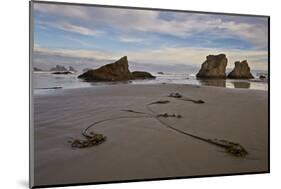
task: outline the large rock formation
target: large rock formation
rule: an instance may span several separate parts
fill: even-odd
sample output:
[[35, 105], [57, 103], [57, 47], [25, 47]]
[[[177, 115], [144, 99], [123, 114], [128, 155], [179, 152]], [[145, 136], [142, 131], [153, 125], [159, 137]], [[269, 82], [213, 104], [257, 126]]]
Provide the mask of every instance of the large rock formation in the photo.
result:
[[227, 59], [225, 54], [221, 54], [217, 55], [209, 55], [206, 57], [206, 61], [201, 65], [201, 69], [200, 70], [196, 75], [196, 77], [201, 78], [226, 78], [225, 70], [226, 70], [227, 63]]
[[229, 73], [227, 77], [229, 78], [236, 79], [250, 79], [254, 78], [250, 71], [250, 67], [248, 65], [247, 60], [245, 60], [241, 62], [240, 61], [236, 61], [235, 64], [235, 68]]
[[90, 70], [78, 76], [78, 78], [81, 78], [87, 81], [117, 81], [128, 80], [131, 78], [131, 74], [128, 68], [128, 64], [127, 57], [125, 56], [113, 63], [105, 65], [99, 68], [94, 70]]
[[99, 68], [94, 70], [90, 70], [78, 76], [78, 78], [84, 79], [86, 81], [123, 81], [137, 79], [152, 79], [156, 78], [149, 73], [145, 72], [134, 72], [132, 73], [129, 71], [128, 64], [127, 56], [124, 56], [115, 62], [110, 64], [105, 65]]

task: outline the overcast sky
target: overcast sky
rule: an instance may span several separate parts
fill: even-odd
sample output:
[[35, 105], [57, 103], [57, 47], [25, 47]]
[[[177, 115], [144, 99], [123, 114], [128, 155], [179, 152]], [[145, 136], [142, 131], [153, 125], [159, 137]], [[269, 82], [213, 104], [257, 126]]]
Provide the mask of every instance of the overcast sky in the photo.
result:
[[143, 63], [164, 64], [177, 64], [200, 65], [205, 59], [206, 55], [212, 54], [225, 53], [229, 59], [228, 67], [233, 67], [234, 61], [247, 59], [252, 69], [256, 69], [267, 70], [268, 60], [267, 61], [268, 29], [268, 21], [266, 17], [231, 16], [178, 12], [124, 9], [66, 5], [52, 4], [46, 4], [34, 3], [34, 46], [35, 52], [44, 53], [49, 56], [56, 55], [71, 57], [105, 59], [117, 59], [127, 54], [129, 60]]

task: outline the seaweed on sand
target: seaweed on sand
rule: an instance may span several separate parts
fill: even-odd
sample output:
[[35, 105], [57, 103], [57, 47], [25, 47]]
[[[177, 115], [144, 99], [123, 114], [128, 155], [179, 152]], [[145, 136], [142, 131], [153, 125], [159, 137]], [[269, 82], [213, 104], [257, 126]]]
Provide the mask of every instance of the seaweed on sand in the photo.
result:
[[215, 139], [211, 140], [208, 140], [212, 143], [214, 143], [214, 144], [222, 147], [225, 148], [226, 152], [234, 156], [239, 157], [244, 157], [249, 153], [246, 150], [241, 144], [232, 142], [222, 139], [218, 140], [219, 139]]
[[76, 148], [83, 148], [95, 146], [100, 144], [106, 141], [106, 136], [105, 136], [102, 134], [95, 133], [93, 132], [89, 132], [89, 129], [97, 125], [98, 124], [109, 121], [121, 119], [137, 118], [152, 117], [149, 115], [146, 115], [142, 116], [122, 116], [111, 118], [101, 120], [97, 121], [94, 122], [85, 128], [82, 132], [84, 139], [75, 139], [67, 141], [71, 144], [71, 147]]
[[[178, 117], [174, 114], [171, 115], [167, 113], [163, 113], [165, 114], [157, 114], [155, 117], [155, 119], [159, 121], [162, 125], [179, 133], [208, 143], [211, 144], [224, 148], [228, 154], [229, 154], [236, 157], [244, 157], [249, 154], [248, 153], [244, 147], [238, 143], [236, 143], [221, 139], [220, 140], [216, 139], [210, 139], [202, 137], [203, 136], [193, 134], [179, 129], [173, 126], [172, 126], [160, 119], [160, 117], [168, 118], [169, 117], [174, 117], [181, 118], [181, 116], [182, 115], [178, 115], [179, 117]], [[157, 113], [150, 107], [153, 104], [148, 104], [147, 103], [146, 108], [153, 114]]]
[[153, 104], [166, 104], [171, 102], [168, 100], [160, 100], [158, 101], [157, 101], [150, 103], [150, 105]]
[[200, 99], [201, 100], [195, 100], [190, 98], [186, 98], [186, 96], [184, 99], [183, 95], [180, 95], [182, 94], [175, 92], [177, 93], [171, 93], [167, 96], [170, 97], [185, 101], [190, 101], [197, 104], [201, 104], [206, 103], [204, 101]]
[[[165, 122], [160, 118], [170, 118], [168, 117], [177, 118], [181, 118], [181, 115], [164, 113], [162, 114], [157, 114], [150, 106], [158, 104], [165, 104], [171, 102], [167, 100], [156, 101], [148, 104], [146, 104], [146, 108], [149, 112], [149, 113], [137, 111], [130, 109], [125, 109], [120, 111], [122, 111], [130, 113], [145, 114], [141, 116], [121, 116], [97, 121], [91, 124], [83, 130], [82, 135], [86, 138], [82, 140], [80, 139], [75, 139], [70, 141], [72, 148], [84, 148], [94, 146], [102, 143], [106, 141], [106, 136], [92, 132], [87, 133], [89, 129], [96, 125], [104, 122], [109, 121], [120, 119], [144, 118], [153, 118], [159, 121], [162, 125], [179, 133], [207, 143], [215, 145], [225, 149], [226, 153], [230, 154], [236, 157], [245, 157], [248, 153], [244, 147], [238, 143], [236, 143], [221, 139], [210, 139], [184, 131], [173, 126]], [[182, 95], [176, 93], [172, 93], [168, 96], [178, 98], [182, 100], [187, 100], [196, 103], [205, 103], [201, 100], [195, 100], [184, 98], [182, 99]]]
[[86, 135], [84, 134], [83, 133], [84, 139], [78, 139], [70, 140], [69, 143], [71, 143], [71, 147], [74, 148], [83, 148], [90, 147], [96, 145], [98, 145], [106, 141], [106, 136], [102, 135], [104, 134], [93, 133], [95, 132], [90, 132], [90, 133]]
[[179, 115], [175, 114], [172, 114], [164, 113], [162, 114], [157, 114], [156, 117], [162, 117], [166, 118], [171, 117], [178, 118], [182, 118], [182, 116], [178, 114]]

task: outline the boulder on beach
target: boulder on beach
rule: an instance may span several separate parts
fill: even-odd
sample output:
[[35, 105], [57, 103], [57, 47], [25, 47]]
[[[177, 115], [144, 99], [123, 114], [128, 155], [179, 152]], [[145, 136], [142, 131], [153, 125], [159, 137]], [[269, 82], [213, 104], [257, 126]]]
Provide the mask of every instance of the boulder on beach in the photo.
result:
[[56, 65], [56, 66], [50, 69], [50, 71], [59, 71], [57, 72], [64, 71], [68, 71], [64, 66]]
[[135, 71], [131, 73], [132, 75], [132, 79], [155, 79], [156, 77], [147, 72], [141, 71]]
[[161, 72], [156, 72], [159, 74], [163, 75], [165, 73]]
[[235, 68], [229, 73], [227, 77], [233, 79], [252, 79], [254, 78], [250, 71], [250, 68], [247, 62], [247, 60], [243, 60], [242, 62], [238, 61], [235, 62]]
[[87, 71], [84, 73], [78, 76], [78, 78], [84, 79], [86, 81], [123, 81], [137, 79], [152, 79], [156, 78], [149, 73], [145, 72], [135, 72], [131, 73], [129, 69], [128, 63], [127, 56], [125, 56], [116, 61], [116, 62], [105, 65], [97, 69]]
[[225, 70], [226, 70], [227, 63], [227, 59], [225, 54], [221, 54], [217, 55], [208, 55], [206, 58], [205, 62], [201, 65], [201, 69], [199, 71], [196, 75], [196, 77], [201, 78], [226, 78]]

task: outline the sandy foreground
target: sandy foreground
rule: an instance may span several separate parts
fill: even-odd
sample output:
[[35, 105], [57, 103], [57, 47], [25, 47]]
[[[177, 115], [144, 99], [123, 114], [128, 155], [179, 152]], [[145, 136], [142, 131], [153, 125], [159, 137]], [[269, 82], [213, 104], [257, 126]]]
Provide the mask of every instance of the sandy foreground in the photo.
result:
[[[116, 181], [123, 180], [192, 176], [236, 173], [259, 172], [268, 171], [268, 91], [262, 91], [243, 89], [229, 89], [216, 87], [168, 84], [141, 85], [119, 84], [121, 85], [100, 86], [89, 88], [56, 90], [49, 95], [34, 95], [34, 112], [35, 154], [34, 185], [64, 184], [94, 182]], [[182, 115], [182, 118], [160, 118], [166, 123], [178, 129], [210, 139], [218, 138], [240, 143], [250, 153], [244, 158], [235, 157], [225, 153], [225, 149], [184, 135], [166, 127], [154, 118], [136, 118], [139, 114], [121, 111], [125, 109], [130, 109], [150, 113], [145, 105], [158, 100], [170, 100], [169, 104], [156, 104], [150, 106], [153, 111], [159, 113], [173, 113]], [[95, 121], [112, 118], [120, 116], [131, 116], [135, 117], [104, 122], [90, 129], [95, 132], [103, 134], [107, 137], [107, 141], [97, 146], [83, 149], [73, 149], [67, 141], [70, 137], [82, 139], [81, 131]], [[180, 92], [183, 96], [197, 100], [204, 100], [205, 104], [198, 104], [167, 97], [172, 92]]]

